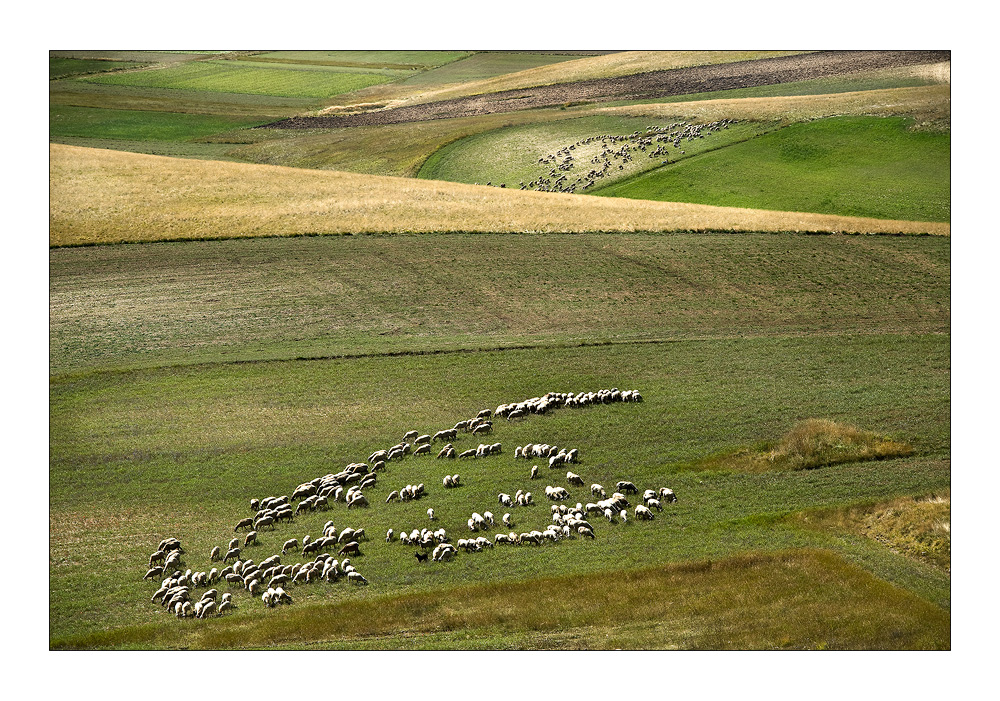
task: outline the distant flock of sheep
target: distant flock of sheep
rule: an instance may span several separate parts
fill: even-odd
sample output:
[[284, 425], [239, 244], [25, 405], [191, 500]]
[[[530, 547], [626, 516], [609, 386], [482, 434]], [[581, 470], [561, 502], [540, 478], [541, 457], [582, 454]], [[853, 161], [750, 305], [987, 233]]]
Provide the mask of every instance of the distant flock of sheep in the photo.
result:
[[[500, 405], [435, 433], [407, 432], [400, 443], [372, 453], [366, 462], [349, 463], [341, 472], [320, 476], [296, 486], [290, 495], [250, 499], [252, 515], [238, 520], [233, 530], [246, 535], [232, 538], [225, 549], [213, 546], [208, 561], [221, 564], [206, 571], [182, 570], [184, 550], [177, 538], [165, 538], [150, 557], [144, 580], [161, 581], [151, 600], [180, 618], [219, 616], [234, 608], [232, 593], [210, 588], [195, 600], [194, 589], [218, 586], [243, 589], [269, 607], [293, 603], [286, 588], [321, 581], [332, 583], [340, 580], [363, 585], [369, 582], [346, 557], [361, 555], [361, 543], [368, 540], [363, 528], [336, 529], [332, 521], [326, 521], [321, 537], [284, 540], [281, 550], [258, 563], [242, 556], [249, 547], [262, 545], [257, 538], [264, 528], [274, 531], [281, 521], [293, 522], [299, 513], [329, 509], [332, 501], [345, 503], [348, 510], [371, 505], [363, 490], [377, 486], [377, 474], [404, 457], [430, 454], [433, 442], [457, 440], [460, 432], [478, 436], [494, 432], [492, 421], [500, 417], [510, 422], [531, 414], [543, 414], [556, 408], [643, 401], [639, 391], [613, 389], [582, 393], [550, 393], [520, 402]], [[414, 555], [418, 561], [446, 562], [461, 552], [480, 552], [502, 545], [538, 545], [578, 537], [597, 539], [588, 518], [592, 514], [614, 523], [628, 523], [629, 494], [639, 494], [633, 482], [621, 480], [609, 498], [603, 486], [592, 483], [589, 491], [600, 500], [570, 507], [560, 503], [551, 505], [552, 521], [544, 530], [515, 531], [512, 514], [506, 511], [499, 520], [503, 530], [490, 538], [482, 535], [460, 538], [454, 543], [444, 527], [387, 529], [386, 542], [421, 548]], [[579, 463], [579, 451], [540, 442], [516, 447], [513, 458], [547, 460], [549, 468]], [[677, 501], [671, 488], [647, 489], [632, 512], [636, 520], [654, 520], [653, 510], [662, 511], [663, 504]], [[458, 454], [450, 441], [437, 455], [438, 459], [487, 457], [502, 454], [501, 443], [483, 444]], [[496, 518], [489, 510], [472, 513], [465, 525], [472, 534], [497, 528]], [[533, 493], [520, 489], [514, 494], [499, 493], [496, 500], [502, 508], [534, 506]], [[384, 503], [415, 500], [428, 494], [423, 483], [390, 491]], [[571, 497], [566, 487], [549, 485], [543, 490], [550, 501], [563, 502]], [[310, 561], [281, 564], [288, 551], [315, 557]], [[459, 474], [443, 476], [443, 488], [455, 488], [462, 484]], [[568, 486], [584, 487], [580, 474], [566, 472]], [[530, 469], [529, 480], [538, 478], [538, 464]], [[426, 509], [429, 521], [437, 520], [433, 508]]]
[[[543, 167], [538, 175], [527, 182], [519, 181], [519, 190], [573, 193], [594, 187], [600, 179], [625, 171], [627, 165], [643, 155], [650, 159], [661, 159], [660, 166], [676, 161], [676, 155], [684, 155], [683, 143], [703, 138], [737, 123], [730, 118], [703, 124], [677, 122], [667, 125], [649, 125], [643, 133], [637, 130], [627, 135], [600, 134], [582, 139], [539, 158], [536, 165]], [[584, 173], [577, 165], [588, 158], [592, 167]], [[597, 153], [590, 144], [599, 144], [600, 149]], [[499, 188], [507, 188], [506, 183], [500, 183]], [[671, 146], [676, 154], [669, 152]], [[485, 185], [493, 186], [491, 180]]]

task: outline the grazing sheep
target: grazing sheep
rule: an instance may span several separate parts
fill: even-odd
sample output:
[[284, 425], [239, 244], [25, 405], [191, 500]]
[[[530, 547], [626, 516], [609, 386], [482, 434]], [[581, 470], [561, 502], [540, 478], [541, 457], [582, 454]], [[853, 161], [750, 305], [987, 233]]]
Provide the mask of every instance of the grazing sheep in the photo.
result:
[[400, 499], [400, 494], [398, 490], [392, 490], [387, 497], [385, 503], [388, 503], [392, 501]]
[[634, 510], [635, 518], [639, 520], [654, 520], [654, 514], [646, 507], [642, 505], [637, 505]]
[[584, 486], [584, 482], [580, 476], [572, 472], [567, 472], [567, 482], [572, 485], [579, 486]]
[[223, 559], [224, 563], [229, 561], [231, 559], [238, 560], [241, 552], [241, 550], [238, 546], [228, 551]]
[[257, 541], [257, 531], [252, 531], [248, 533], [244, 541], [244, 547], [249, 546], [252, 542], [252, 544], [259, 545]]
[[347, 574], [348, 581], [358, 584], [363, 584], [367, 585], [368, 581], [357, 571], [352, 571]]
[[253, 523], [253, 518], [248, 517], [243, 519], [238, 522], [234, 529], [234, 532], [244, 528], [248, 529], [252, 527]]
[[591, 484], [591, 491], [593, 495], [598, 496], [602, 498], [606, 498], [606, 492], [604, 488], [599, 484]]
[[428, 516], [431, 521], [435, 520], [434, 509], [432, 508], [428, 508], [427, 513]]
[[210, 562], [218, 561], [222, 559], [221, 549], [219, 545], [212, 548], [210, 555]]
[[673, 503], [677, 501], [677, 498], [673, 490], [665, 487], [660, 487], [659, 493], [661, 500], [667, 503]]
[[271, 526], [271, 529], [274, 530], [275, 517], [269, 516], [260, 519], [256, 524], [258, 528], [262, 528], [265, 526]]
[[646, 506], [651, 509], [654, 508], [658, 510], [658, 511], [662, 511], [662, 507], [660, 502], [656, 499], [651, 498], [646, 501]]
[[142, 579], [145, 580], [150, 579], [154, 579], [160, 575], [164, 572], [164, 566], [156, 566], [149, 569]]
[[282, 548], [281, 553], [284, 554], [289, 550], [298, 548], [299, 544], [298, 540], [293, 538], [286, 541]]
[[536, 479], [538, 475], [538, 466], [536, 465], [531, 468], [530, 473], [530, 479]]
[[511, 528], [513, 524], [512, 522], [512, 518], [510, 513], [505, 513], [502, 518], [502, 521], [505, 527]]
[[163, 550], [158, 550], [150, 556], [149, 561], [148, 567], [153, 567], [154, 563], [159, 562], [164, 562], [166, 558], [167, 553]]
[[592, 539], [596, 539], [594, 534], [593, 531], [585, 526], [580, 526], [576, 529], [582, 536], [589, 537]]
[[339, 552], [338, 555], [352, 554], [359, 555], [361, 554], [359, 548], [360, 544], [356, 541], [351, 541], [343, 546]]
[[619, 481], [616, 485], [616, 491], [624, 493], [630, 493], [637, 494], [639, 490], [632, 482], [626, 481]]

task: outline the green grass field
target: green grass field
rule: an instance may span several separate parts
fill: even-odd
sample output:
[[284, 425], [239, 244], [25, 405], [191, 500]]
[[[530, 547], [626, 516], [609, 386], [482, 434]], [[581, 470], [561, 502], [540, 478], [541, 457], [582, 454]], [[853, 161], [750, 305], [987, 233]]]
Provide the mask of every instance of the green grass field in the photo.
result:
[[481, 52], [407, 79], [405, 85], [421, 85], [434, 86], [488, 78], [537, 67], [582, 58], [577, 55], [561, 55], [549, 53], [509, 52]]
[[379, 50], [377, 51], [280, 51], [264, 53], [242, 59], [243, 60], [290, 63], [310, 65], [345, 66], [368, 68], [401, 68], [427, 70], [466, 58], [471, 53], [464, 51], [405, 51]]
[[[294, 588], [296, 599], [305, 604], [448, 589], [458, 585], [563, 576], [729, 557], [737, 553], [830, 545], [830, 538], [777, 523], [776, 518], [801, 509], [945, 488], [950, 474], [939, 458], [948, 451], [948, 340], [944, 335], [767, 339], [399, 357], [192, 367], [56, 378], [51, 394], [52, 640], [157, 621], [157, 608], [146, 603], [155, 586], [139, 581], [148, 555], [163, 536], [177, 535], [189, 551], [188, 566], [208, 570], [207, 551], [232, 537], [231, 524], [246, 514], [249, 497], [288, 492], [297, 484], [395, 442], [409, 427], [431, 430], [501, 401], [532, 396], [551, 388], [642, 387], [645, 403], [564, 411], [498, 428], [494, 437], [506, 446], [506, 455], [448, 466], [431, 458], [408, 458], [381, 475], [368, 510], [347, 513], [342, 504], [262, 535], [261, 560], [287, 538], [318, 533], [325, 521], [365, 527], [372, 540], [356, 563], [372, 584], [359, 594], [327, 585]], [[549, 547], [503, 549], [461, 557], [452, 565], [415, 569], [411, 549], [382, 542], [386, 528], [420, 528], [433, 505], [440, 525], [460, 538], [468, 513], [496, 507], [496, 493], [534, 487], [539, 506], [513, 510], [518, 530], [543, 527], [549, 520], [542, 487], [565, 482], [546, 469], [535, 484], [527, 479], [528, 464], [511, 458], [512, 446], [539, 439], [579, 448], [583, 462], [576, 469], [588, 483], [631, 479], [644, 488], [668, 484], [680, 498], [651, 523], [595, 524], [596, 542], [572, 540]], [[781, 433], [800, 416], [841, 418], [912, 442], [920, 457], [765, 475], [678, 471], [670, 467], [697, 456]], [[928, 568], [884, 552], [871, 564], [844, 545], [834, 550], [902, 586]], [[383, 505], [387, 492], [418, 481], [428, 484], [429, 497], [407, 504]], [[267, 612], [237, 592], [240, 617], [258, 621]], [[448, 491], [439, 487], [443, 472], [461, 472], [465, 487]], [[938, 605], [948, 600], [945, 578], [923, 593]], [[572, 501], [589, 501], [587, 489], [573, 489]], [[73, 548], [85, 531], [93, 547]]]
[[269, 118], [232, 118], [220, 116], [132, 110], [117, 110], [59, 105], [51, 105], [50, 110], [50, 138], [55, 140], [61, 137], [73, 137], [93, 139], [148, 141], [185, 141], [269, 122]]
[[81, 80], [110, 85], [161, 88], [230, 93], [239, 93], [298, 98], [324, 98], [393, 80], [390, 76], [369, 72], [350, 72], [327, 66], [298, 66], [291, 68], [283, 64], [248, 64], [235, 61], [199, 61], [168, 68], [91, 77]]
[[902, 118], [843, 117], [793, 125], [731, 147], [673, 164], [594, 192], [603, 196], [699, 203], [790, 211], [805, 211], [881, 218], [947, 222], [950, 218], [950, 134], [915, 132], [907, 129], [908, 121]]

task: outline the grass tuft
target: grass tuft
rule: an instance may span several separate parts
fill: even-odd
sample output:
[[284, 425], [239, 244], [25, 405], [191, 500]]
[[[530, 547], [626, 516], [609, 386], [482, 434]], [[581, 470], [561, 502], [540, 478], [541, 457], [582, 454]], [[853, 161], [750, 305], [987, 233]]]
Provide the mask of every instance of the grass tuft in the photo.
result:
[[698, 467], [754, 472], [809, 469], [844, 463], [905, 457], [913, 454], [912, 446], [874, 433], [825, 419], [808, 419], [800, 422], [775, 442], [763, 444], [708, 458], [699, 463]]

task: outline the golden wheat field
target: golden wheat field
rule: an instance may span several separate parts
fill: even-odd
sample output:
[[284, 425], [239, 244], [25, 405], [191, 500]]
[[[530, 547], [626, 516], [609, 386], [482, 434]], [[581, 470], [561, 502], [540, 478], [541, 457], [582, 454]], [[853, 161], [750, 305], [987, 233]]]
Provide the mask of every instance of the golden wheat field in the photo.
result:
[[948, 223], [909, 222], [790, 212], [780, 212], [665, 202], [633, 201], [512, 190], [444, 182], [302, 170], [285, 167], [188, 160], [54, 144], [50, 146], [51, 169], [50, 246], [140, 241], [379, 232], [504, 232], [683, 231], [700, 230], [934, 234], [947, 235], [951, 229]]

